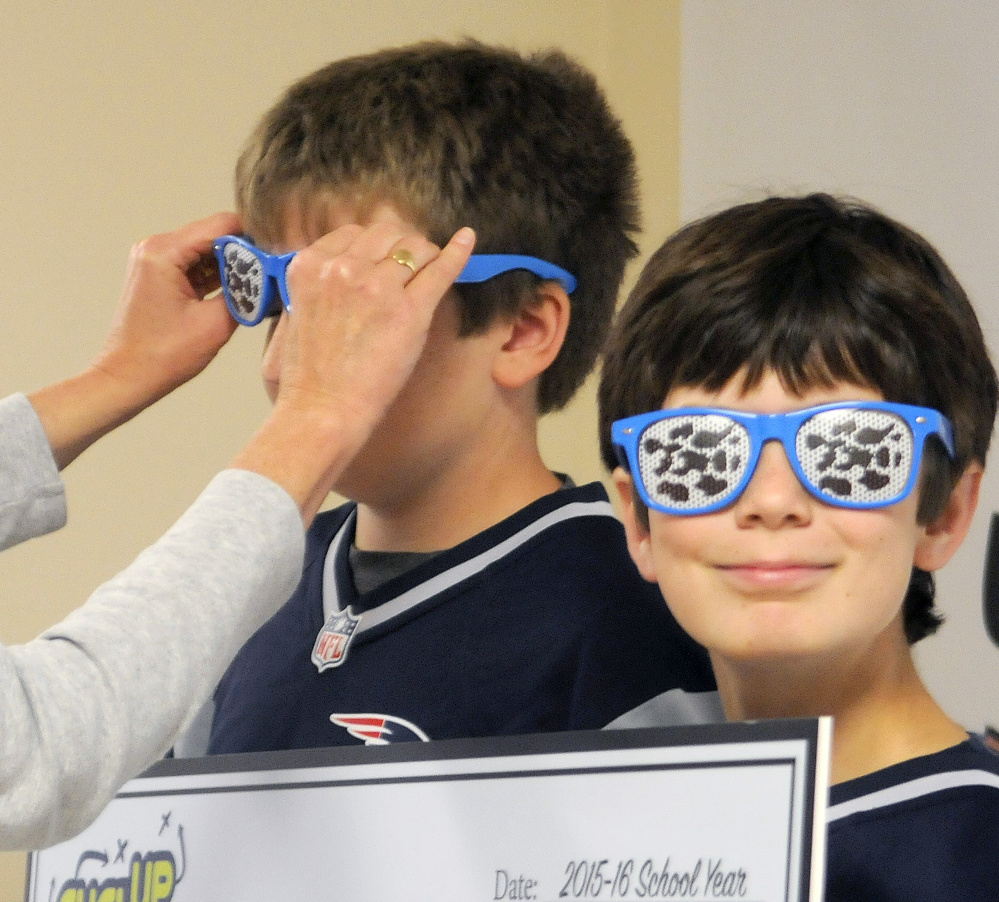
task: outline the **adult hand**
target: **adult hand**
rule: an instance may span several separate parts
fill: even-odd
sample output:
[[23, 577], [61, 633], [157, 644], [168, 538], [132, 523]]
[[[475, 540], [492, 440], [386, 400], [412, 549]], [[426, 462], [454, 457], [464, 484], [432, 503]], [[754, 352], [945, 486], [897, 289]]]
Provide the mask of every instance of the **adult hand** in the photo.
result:
[[[261, 472], [283, 485], [297, 499], [307, 524], [339, 476], [370, 435], [407, 380], [421, 354], [436, 307], [466, 263], [474, 244], [474, 232], [461, 228], [442, 250], [400, 221], [380, 221], [366, 227], [352, 225], [339, 228], [298, 253], [287, 272], [292, 312], [283, 316], [271, 341], [281, 342], [281, 376], [274, 409], [267, 423], [234, 464]], [[395, 251], [409, 251], [415, 271], [391, 258]]]
[[229, 315], [221, 295], [205, 299], [205, 295], [219, 287], [217, 264], [212, 254], [212, 243], [217, 236], [241, 230], [239, 218], [233, 213], [218, 213], [168, 233], [150, 237], [132, 246], [123, 295], [105, 344], [91, 366], [118, 381], [133, 387], [143, 401], [150, 404], [202, 371], [232, 335], [237, 325]]
[[104, 346], [89, 368], [79, 375], [28, 395], [48, 437], [57, 466], [62, 469], [93, 442], [200, 372], [207, 365], [236, 329], [221, 296], [203, 299], [205, 293], [218, 286], [217, 267], [203, 265], [216, 236], [240, 230], [240, 220], [233, 213], [219, 213], [170, 232], [141, 241], [132, 248], [123, 295]]
[[[299, 253], [288, 269], [288, 281], [293, 310], [283, 323], [281, 375], [277, 404], [317, 411], [341, 432], [349, 428], [363, 443], [410, 375], [422, 351], [434, 310], [466, 263], [475, 239], [471, 229], [460, 230], [442, 250], [418, 233], [393, 222], [378, 222], [368, 227], [348, 226], [329, 234]], [[391, 258], [392, 252], [409, 252], [413, 268]]]

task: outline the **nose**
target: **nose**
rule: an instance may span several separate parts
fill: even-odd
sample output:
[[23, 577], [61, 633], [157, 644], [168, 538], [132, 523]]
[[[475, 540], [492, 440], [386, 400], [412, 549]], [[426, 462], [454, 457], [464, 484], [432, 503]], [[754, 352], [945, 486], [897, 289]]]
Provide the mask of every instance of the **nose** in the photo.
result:
[[764, 445], [755, 470], [746, 488], [735, 504], [735, 513], [740, 526], [762, 526], [773, 529], [789, 526], [804, 525], [810, 522], [814, 506], [812, 497], [801, 483], [791, 466], [783, 447], [778, 441], [770, 440]]
[[286, 329], [286, 315], [283, 311], [279, 316], [272, 319], [268, 326], [268, 332], [261, 362], [261, 373], [265, 389], [272, 403], [276, 401], [278, 395], [284, 336]]

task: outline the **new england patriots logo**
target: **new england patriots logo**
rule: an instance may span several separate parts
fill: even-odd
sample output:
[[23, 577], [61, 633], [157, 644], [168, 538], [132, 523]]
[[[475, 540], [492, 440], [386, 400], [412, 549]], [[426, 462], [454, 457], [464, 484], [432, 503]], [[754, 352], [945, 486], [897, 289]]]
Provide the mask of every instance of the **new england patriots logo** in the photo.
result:
[[349, 607], [331, 615], [318, 635], [310, 658], [320, 673], [327, 669], [342, 665], [346, 657], [352, 637], [363, 615], [353, 616]]
[[364, 742], [365, 745], [384, 745], [392, 743], [411, 741], [430, 741], [428, 736], [420, 729], [410, 722], [400, 718], [382, 714], [331, 714], [330, 718], [331, 722], [345, 729], [351, 736]]

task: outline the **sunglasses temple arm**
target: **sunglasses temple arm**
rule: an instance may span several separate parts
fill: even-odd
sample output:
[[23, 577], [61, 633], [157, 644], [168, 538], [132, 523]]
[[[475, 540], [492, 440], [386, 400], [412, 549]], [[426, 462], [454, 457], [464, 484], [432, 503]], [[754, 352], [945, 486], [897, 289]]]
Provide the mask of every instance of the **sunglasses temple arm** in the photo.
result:
[[618, 463], [625, 472], [631, 475], [631, 466], [626, 449], [623, 444], [614, 443], [614, 450]]

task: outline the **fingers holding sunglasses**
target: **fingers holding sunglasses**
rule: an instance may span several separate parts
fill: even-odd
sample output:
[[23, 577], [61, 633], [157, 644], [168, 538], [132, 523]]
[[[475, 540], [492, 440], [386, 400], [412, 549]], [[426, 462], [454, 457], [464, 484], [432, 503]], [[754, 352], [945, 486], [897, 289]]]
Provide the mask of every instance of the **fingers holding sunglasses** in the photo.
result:
[[[471, 228], [466, 227], [458, 230], [446, 246], [430, 260], [417, 266], [417, 272], [407, 283], [408, 292], [415, 296], [440, 299], [454, 283], [467, 264], [475, 244], [476, 236]], [[393, 257], [392, 262], [400, 262]]]
[[[292, 302], [297, 291], [304, 290], [308, 282], [319, 279], [345, 299], [351, 294], [366, 295], [398, 294], [429, 264], [439, 258], [442, 250], [418, 232], [398, 220], [378, 220], [367, 226], [349, 225], [331, 232], [300, 252], [288, 267], [286, 279]], [[452, 275], [447, 261], [454, 254], [453, 249], [438, 270], [447, 273], [449, 286], [460, 272], [464, 261]], [[474, 243], [474, 234], [468, 239]], [[440, 281], [432, 278], [435, 285]]]
[[421, 270], [438, 257], [441, 249], [417, 233], [411, 233], [403, 236], [386, 248], [381, 256], [381, 267], [387, 270], [391, 279], [400, 280], [407, 285]]
[[384, 277], [392, 280], [389, 284], [406, 283], [440, 253], [440, 249], [421, 234], [394, 217], [376, 221], [366, 226], [350, 225], [337, 230], [317, 242], [315, 248], [324, 245], [324, 251], [333, 256], [341, 278], [359, 285], [370, 279], [379, 288]]
[[95, 441], [201, 371], [233, 333], [235, 326], [220, 297], [204, 301], [192, 269], [211, 251], [213, 240], [220, 234], [239, 227], [239, 219], [232, 213], [221, 213], [135, 244], [130, 255], [123, 293], [110, 330], [99, 353], [81, 374], [34, 392], [30, 398], [47, 436], [56, 462], [60, 470]]
[[233, 213], [219, 213], [184, 226], [172, 232], [153, 236], [137, 243], [131, 250], [123, 293], [110, 331], [103, 347], [93, 365], [145, 395], [147, 404], [196, 375], [207, 365], [232, 334], [235, 327], [220, 296], [203, 300], [206, 281], [204, 260], [211, 258], [213, 240], [220, 234], [240, 228], [239, 219]]

